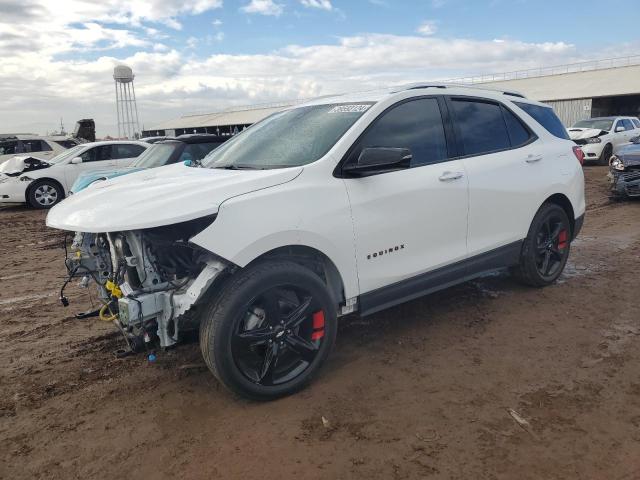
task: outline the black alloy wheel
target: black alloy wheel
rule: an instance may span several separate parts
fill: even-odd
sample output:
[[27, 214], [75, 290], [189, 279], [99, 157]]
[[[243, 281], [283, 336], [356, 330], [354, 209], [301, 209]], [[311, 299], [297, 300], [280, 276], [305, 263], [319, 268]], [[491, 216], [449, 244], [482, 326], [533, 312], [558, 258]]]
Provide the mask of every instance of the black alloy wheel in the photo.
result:
[[212, 300], [201, 321], [200, 330], [200, 344], [205, 361], [216, 377], [229, 389], [245, 397], [262, 400], [280, 397], [294, 392], [305, 386], [327, 357], [334, 343], [337, 327], [337, 308], [322, 279], [314, 272], [297, 264], [286, 261], [270, 261], [248, 267], [232, 275]]
[[251, 302], [236, 323], [232, 339], [232, 353], [235, 364], [245, 377], [256, 384], [267, 386], [279, 385], [294, 379], [313, 363], [324, 339], [325, 313], [307, 290], [291, 285], [279, 285], [270, 288], [262, 293]]
[[559, 215], [549, 215], [544, 219], [536, 236], [536, 266], [541, 277], [546, 278], [554, 278], [563, 267], [568, 253], [569, 239], [569, 227]]
[[568, 217], [563, 208], [555, 204], [548, 203], [543, 205], [537, 213], [530, 227], [528, 235], [523, 244], [520, 262], [515, 272], [517, 277], [526, 284], [538, 287], [549, 285], [556, 281], [561, 274], [566, 264], [570, 251], [570, 245], [572, 232]]

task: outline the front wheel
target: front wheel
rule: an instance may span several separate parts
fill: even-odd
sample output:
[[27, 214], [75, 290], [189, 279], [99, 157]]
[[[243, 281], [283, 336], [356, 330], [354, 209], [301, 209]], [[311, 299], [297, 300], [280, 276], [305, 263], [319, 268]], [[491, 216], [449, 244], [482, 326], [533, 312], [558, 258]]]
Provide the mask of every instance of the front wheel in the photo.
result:
[[57, 182], [46, 179], [34, 182], [30, 187], [27, 194], [28, 203], [34, 208], [43, 209], [49, 209], [64, 199], [64, 192], [60, 185]]
[[204, 360], [212, 372], [227, 388], [245, 397], [261, 400], [267, 400], [291, 394], [306, 385], [331, 352], [337, 329], [336, 306], [323, 281], [313, 272], [297, 264], [285, 261], [274, 261], [256, 264], [233, 275], [203, 314], [200, 327], [200, 344]]
[[604, 148], [598, 161], [599, 165], [607, 166], [611, 157], [613, 154], [613, 148], [611, 144], [607, 144]]
[[555, 282], [562, 272], [568, 259], [570, 249], [571, 227], [566, 213], [561, 207], [555, 204], [544, 204], [534, 217], [527, 236], [523, 244], [519, 265], [516, 270], [517, 277], [526, 284], [537, 287], [546, 286]]

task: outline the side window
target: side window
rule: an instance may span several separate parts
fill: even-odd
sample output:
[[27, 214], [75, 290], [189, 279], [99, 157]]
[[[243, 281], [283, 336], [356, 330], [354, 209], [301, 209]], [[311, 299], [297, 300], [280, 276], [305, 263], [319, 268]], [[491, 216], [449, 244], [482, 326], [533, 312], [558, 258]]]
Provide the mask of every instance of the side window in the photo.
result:
[[81, 157], [83, 162], [90, 162], [95, 161], [97, 150], [101, 147], [94, 147], [82, 153], [80, 156]]
[[181, 156], [180, 161], [186, 160], [187, 156], [194, 160], [199, 160], [203, 158], [211, 151], [221, 144], [221, 142], [208, 142], [206, 143], [190, 144], [186, 147]]
[[22, 140], [22, 151], [26, 153], [33, 152], [52, 151], [51, 147], [45, 142], [41, 140], [37, 139], [31, 140]]
[[519, 118], [509, 110], [503, 106], [502, 110], [507, 128], [512, 148], [517, 148], [529, 142], [532, 136], [532, 134]]
[[360, 140], [357, 147], [350, 156], [349, 161], [355, 161], [365, 147], [378, 147], [407, 148], [411, 150], [412, 156], [411, 166], [416, 166], [439, 162], [448, 157], [445, 133], [441, 114], [437, 100], [432, 98], [425, 98], [406, 102], [393, 107], [376, 120], [372, 126]]
[[453, 99], [452, 104], [459, 135], [461, 140], [464, 155], [480, 155], [495, 151], [503, 150], [511, 148], [511, 143], [500, 105], [493, 103], [471, 100]]
[[632, 118], [632, 123], [633, 123], [635, 128], [640, 128], [640, 120], [634, 118], [633, 120]]
[[18, 152], [18, 142], [16, 141], [3, 141], [5, 142], [0, 142], [0, 155], [4, 155], [15, 154]]
[[128, 158], [134, 158], [138, 156], [145, 150], [142, 146], [134, 144], [116, 144], [112, 146], [114, 150], [113, 154], [113, 158], [117, 159]]
[[627, 119], [623, 119], [622, 122], [622, 124], [627, 132], [634, 129], [634, 125], [632, 124], [631, 120]]
[[81, 156], [83, 162], [104, 161], [111, 160], [112, 156], [112, 145], [103, 145], [101, 146], [94, 147], [85, 152]]
[[520, 102], [514, 102], [517, 106], [523, 110], [534, 119], [551, 134], [559, 138], [570, 140], [569, 136], [564, 126], [551, 107], [544, 107], [537, 105]]

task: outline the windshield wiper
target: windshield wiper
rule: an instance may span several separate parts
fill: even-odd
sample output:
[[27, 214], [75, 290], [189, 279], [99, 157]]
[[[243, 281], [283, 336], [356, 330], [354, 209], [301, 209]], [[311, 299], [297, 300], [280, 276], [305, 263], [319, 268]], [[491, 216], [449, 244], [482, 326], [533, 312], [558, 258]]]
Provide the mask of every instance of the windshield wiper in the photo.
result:
[[267, 169], [263, 167], [258, 167], [246, 165], [234, 165], [233, 164], [229, 165], [216, 167], [212, 167], [216, 169], [235, 170], [263, 170]]

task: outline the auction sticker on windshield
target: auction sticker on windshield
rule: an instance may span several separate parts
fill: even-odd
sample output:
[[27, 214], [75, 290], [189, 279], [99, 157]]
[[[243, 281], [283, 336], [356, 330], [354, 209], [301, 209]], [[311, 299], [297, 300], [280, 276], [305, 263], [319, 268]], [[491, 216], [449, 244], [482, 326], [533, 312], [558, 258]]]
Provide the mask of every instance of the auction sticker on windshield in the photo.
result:
[[347, 105], [338, 105], [332, 108], [328, 113], [361, 113], [367, 111], [371, 105], [367, 104], [351, 104]]

